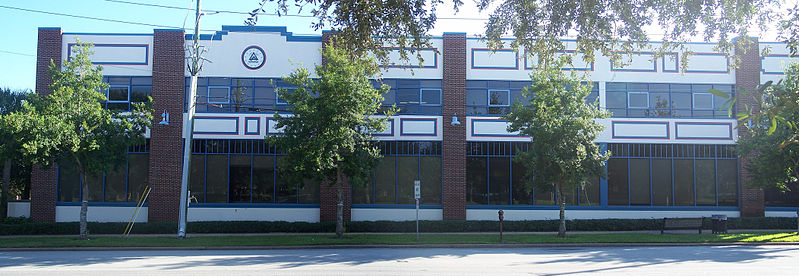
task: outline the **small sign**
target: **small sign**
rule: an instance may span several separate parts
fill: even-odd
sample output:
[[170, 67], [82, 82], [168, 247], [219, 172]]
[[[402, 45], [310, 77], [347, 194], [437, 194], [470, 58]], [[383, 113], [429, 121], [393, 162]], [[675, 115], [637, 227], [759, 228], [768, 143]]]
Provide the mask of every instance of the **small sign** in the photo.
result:
[[248, 46], [242, 53], [241, 60], [243, 65], [247, 68], [251, 70], [255, 70], [259, 69], [264, 65], [266, 57], [265, 51], [261, 48], [257, 46]]
[[418, 200], [419, 198], [420, 200], [420, 180], [415, 180], [414, 183], [414, 198]]

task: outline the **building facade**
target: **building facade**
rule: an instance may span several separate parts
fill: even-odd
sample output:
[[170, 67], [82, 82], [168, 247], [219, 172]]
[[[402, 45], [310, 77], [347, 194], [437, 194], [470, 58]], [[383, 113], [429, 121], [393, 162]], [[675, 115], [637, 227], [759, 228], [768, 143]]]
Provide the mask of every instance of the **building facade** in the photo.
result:
[[[708, 92], [712, 88], [734, 96], [739, 89], [753, 90], [758, 84], [782, 78], [785, 64], [791, 61], [784, 44], [759, 42], [746, 49], [736, 49], [735, 56], [714, 52], [712, 43], [691, 43], [686, 46], [693, 52], [684, 71], [679, 52], [654, 60], [654, 52], [636, 52], [625, 67], [616, 66], [606, 57], [598, 56], [594, 63], [585, 63], [579, 57], [566, 69], [585, 72], [594, 86], [590, 99], [612, 113], [612, 118], [597, 120], [606, 127], [596, 142], [613, 154], [607, 165], [608, 177], [565, 193], [569, 219], [608, 218], [653, 218], [725, 214], [729, 216], [794, 216], [799, 204], [799, 192], [783, 194], [747, 188], [743, 162], [733, 152], [738, 138], [737, 121], [720, 108], [725, 100]], [[345, 218], [351, 220], [414, 220], [413, 181], [421, 180], [421, 220], [495, 220], [499, 209], [505, 210], [506, 220], [554, 219], [558, 216], [554, 193], [522, 188], [524, 167], [512, 161], [515, 154], [528, 148], [531, 138], [508, 132], [501, 117], [515, 101], [524, 101], [520, 91], [530, 84], [529, 72], [537, 67], [535, 57], [508, 48], [490, 52], [483, 41], [458, 32], [432, 38], [432, 48], [420, 50], [423, 60], [398, 61], [383, 68], [381, 82], [391, 86], [382, 105], [399, 107], [399, 113], [389, 119], [386, 131], [374, 134], [384, 157], [367, 183], [351, 183], [346, 187]], [[280, 221], [335, 221], [335, 189], [315, 182], [293, 183], [285, 180], [277, 169], [283, 160], [279, 149], [264, 143], [264, 136], [280, 133], [275, 127], [274, 113], [288, 110], [276, 89], [290, 87], [280, 79], [298, 67], [312, 68], [322, 62], [320, 50], [330, 33], [310, 36], [293, 35], [283, 27], [224, 26], [220, 32], [199, 36], [208, 60], [200, 74], [189, 187], [191, 194], [188, 216], [190, 221], [251, 220]], [[66, 33], [59, 28], [40, 28], [37, 64], [37, 93], [46, 95], [51, 81], [45, 73], [51, 59], [58, 64], [68, 58], [77, 40], [94, 43], [93, 63], [103, 66], [109, 87], [107, 108], [124, 109], [151, 96], [154, 100], [155, 122], [147, 134], [147, 144], [129, 148], [129, 162], [120, 170], [89, 179], [89, 221], [128, 221], [146, 186], [152, 187], [146, 206], [136, 221], [177, 221], [188, 79], [184, 51], [193, 39], [181, 30], [159, 30], [146, 34]], [[30, 202], [13, 202], [11, 214], [28, 215], [36, 221], [77, 221], [79, 216], [80, 180], [67, 162], [47, 170], [34, 169]], [[742, 61], [737, 69], [729, 67], [735, 57]], [[759, 56], [764, 47], [772, 48], [768, 56]]]

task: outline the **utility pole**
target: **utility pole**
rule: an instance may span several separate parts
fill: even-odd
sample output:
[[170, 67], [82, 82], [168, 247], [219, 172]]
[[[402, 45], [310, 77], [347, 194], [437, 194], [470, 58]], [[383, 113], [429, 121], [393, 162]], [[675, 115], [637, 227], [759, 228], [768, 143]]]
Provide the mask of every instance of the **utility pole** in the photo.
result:
[[196, 101], [198, 74], [201, 68], [200, 63], [200, 53], [199, 36], [201, 12], [201, 1], [197, 0], [196, 9], [195, 27], [194, 31], [192, 51], [192, 55], [190, 59], [189, 72], [191, 73], [190, 92], [187, 100], [188, 106], [188, 118], [184, 133], [188, 136], [184, 140], [184, 148], [182, 172], [179, 207], [178, 239], [184, 239], [186, 234], [188, 198], [188, 184], [190, 168], [191, 152]]

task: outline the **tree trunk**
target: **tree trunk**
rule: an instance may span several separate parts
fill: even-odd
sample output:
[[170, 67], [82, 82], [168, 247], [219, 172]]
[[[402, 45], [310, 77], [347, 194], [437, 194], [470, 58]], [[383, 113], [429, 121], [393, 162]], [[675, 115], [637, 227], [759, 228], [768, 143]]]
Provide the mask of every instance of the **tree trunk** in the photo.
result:
[[81, 191], [82, 189], [81, 196], [80, 223], [80, 240], [88, 240], [87, 229], [87, 221], [88, 199], [88, 186], [86, 180], [85, 172], [81, 171], [80, 175]]
[[336, 238], [343, 238], [343, 177], [342, 173], [341, 164], [339, 164], [337, 168], [337, 178], [336, 182], [337, 188], [337, 209], [336, 207], [337, 214], [336, 219], [337, 217], [336, 224]]
[[2, 185], [2, 190], [0, 193], [0, 219], [7, 218], [8, 210], [8, 202], [10, 186], [11, 171], [11, 167], [12, 163], [10, 158], [4, 162], [3, 170]]
[[565, 238], [566, 236], [565, 208], [566, 204], [565, 197], [563, 196], [561, 184], [557, 184], [556, 187], [557, 199], [559, 203], [559, 227], [557, 237], [560, 238]]

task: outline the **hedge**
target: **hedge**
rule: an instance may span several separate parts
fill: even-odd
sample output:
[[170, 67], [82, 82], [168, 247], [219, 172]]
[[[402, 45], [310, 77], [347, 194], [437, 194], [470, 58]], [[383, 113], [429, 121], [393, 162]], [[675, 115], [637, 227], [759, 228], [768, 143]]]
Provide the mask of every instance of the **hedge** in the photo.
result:
[[[188, 233], [273, 233], [277, 232], [300, 233], [310, 233], [331, 232], [335, 231], [335, 223], [331, 222], [312, 223], [302, 222], [226, 221], [213, 221], [211, 222], [190, 222], [187, 227]], [[35, 223], [23, 218], [9, 218], [0, 221], [0, 235], [69, 235], [78, 233], [79, 226], [78, 222], [42, 223]], [[615, 231], [660, 230], [662, 219], [591, 219], [589, 220], [567, 220], [568, 231]], [[420, 232], [498, 232], [498, 221], [420, 221]], [[797, 229], [797, 218], [761, 217], [759, 218], [728, 218], [728, 229]], [[347, 232], [400, 232], [408, 233], [415, 232], [415, 221], [359, 221], [346, 223], [345, 228]], [[509, 232], [546, 232], [557, 231], [558, 220], [532, 220], [528, 221], [504, 221], [503, 230]], [[173, 222], [150, 222], [135, 224], [132, 234], [175, 234], [178, 226]], [[102, 223], [90, 222], [88, 226], [90, 234], [122, 234], [127, 223]], [[711, 222], [707, 217], [704, 228], [710, 229]]]

